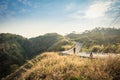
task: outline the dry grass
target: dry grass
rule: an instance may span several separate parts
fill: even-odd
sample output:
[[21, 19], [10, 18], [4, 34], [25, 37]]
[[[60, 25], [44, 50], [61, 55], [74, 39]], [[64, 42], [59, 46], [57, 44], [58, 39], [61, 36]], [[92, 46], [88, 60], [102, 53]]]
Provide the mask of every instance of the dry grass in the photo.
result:
[[72, 45], [65, 45], [61, 47], [64, 48], [66, 50], [68, 50], [72, 48], [74, 46]]
[[[111, 57], [103, 59], [93, 59], [81, 58], [77, 56], [73, 55], [65, 55], [61, 56], [56, 53], [52, 52], [50, 53], [46, 53], [42, 54], [39, 56], [41, 59], [37, 61], [37, 56], [36, 59], [35, 58], [36, 62], [35, 64], [34, 62], [34, 66], [29, 69], [27, 69], [25, 73], [24, 71], [21, 76], [15, 79], [14, 77], [13, 80], [120, 80], [120, 56], [116, 57]], [[32, 64], [33, 64], [31, 60], [29, 63]]]

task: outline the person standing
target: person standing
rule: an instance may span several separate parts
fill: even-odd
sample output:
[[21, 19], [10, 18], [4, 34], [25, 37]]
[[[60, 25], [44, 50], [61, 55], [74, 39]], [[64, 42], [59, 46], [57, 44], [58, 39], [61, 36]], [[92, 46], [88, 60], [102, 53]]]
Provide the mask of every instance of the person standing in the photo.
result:
[[75, 55], [76, 52], [76, 48], [74, 46], [73, 51]]
[[91, 51], [90, 56], [91, 60], [93, 57], [93, 53]]

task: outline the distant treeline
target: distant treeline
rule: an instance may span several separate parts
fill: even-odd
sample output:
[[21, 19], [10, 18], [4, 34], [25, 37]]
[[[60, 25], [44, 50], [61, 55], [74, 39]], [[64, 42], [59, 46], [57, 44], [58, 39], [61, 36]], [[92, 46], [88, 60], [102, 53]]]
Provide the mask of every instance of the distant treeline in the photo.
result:
[[90, 52], [88, 51], [103, 53], [120, 53], [120, 28], [116, 29], [118, 28], [103, 28], [97, 27], [99, 28], [96, 28], [92, 30], [88, 31], [88, 30], [84, 32], [81, 34], [71, 33], [65, 36], [73, 40], [83, 43], [83, 46], [81, 51], [86, 51]]

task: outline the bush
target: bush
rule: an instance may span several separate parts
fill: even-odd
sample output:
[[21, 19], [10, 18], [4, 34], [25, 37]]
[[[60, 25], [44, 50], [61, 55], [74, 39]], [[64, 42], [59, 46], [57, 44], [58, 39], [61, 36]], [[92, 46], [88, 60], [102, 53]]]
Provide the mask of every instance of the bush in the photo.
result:
[[102, 46], [96, 45], [92, 47], [91, 50], [93, 52], [99, 52], [104, 48]]

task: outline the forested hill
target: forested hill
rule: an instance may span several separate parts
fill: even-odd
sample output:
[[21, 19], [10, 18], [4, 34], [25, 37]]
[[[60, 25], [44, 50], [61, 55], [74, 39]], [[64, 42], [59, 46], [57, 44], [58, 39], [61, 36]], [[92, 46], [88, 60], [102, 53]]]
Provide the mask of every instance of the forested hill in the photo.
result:
[[73, 40], [83, 43], [83, 46], [82, 51], [89, 51], [98, 52], [113, 53], [120, 53], [120, 29], [114, 28], [95, 28], [95, 29], [88, 31], [86, 31], [81, 34], [71, 33], [65, 36], [68, 37]]
[[9, 33], [5, 34], [3, 33], [1, 34], [0, 35], [0, 77], [5, 76], [7, 74], [11, 73], [13, 71], [25, 62], [25, 60], [30, 53], [29, 52], [30, 49], [29, 48], [30, 44], [28, 40], [28, 39], [22, 37], [22, 36], [10, 34]]
[[33, 51], [32, 52], [38, 53], [38, 52], [53, 51], [60, 51], [65, 49], [64, 46], [65, 45], [72, 45], [74, 44], [70, 41], [69, 41], [64, 37], [56, 33], [48, 33], [42, 36], [39, 36], [34, 38], [30, 38], [31, 44], [32, 42], [32, 46], [31, 46]]
[[45, 34], [45, 35], [33, 38], [30, 39], [30, 40], [32, 43], [32, 47], [33, 49], [36, 53], [41, 52], [47, 51], [49, 47], [50, 47], [55, 43], [60, 40], [63, 39], [63, 36], [60, 35], [56, 33], [47, 33], [49, 34]]
[[7, 75], [8, 74], [12, 72], [14, 72], [14, 70], [18, 68], [18, 67], [24, 63], [25, 63], [26, 60], [30, 59], [39, 54], [46, 51], [54, 51], [52, 50], [57, 51], [63, 50], [65, 49], [64, 46], [67, 45], [73, 45], [73, 43], [72, 42], [67, 40], [62, 36], [56, 33], [50, 33], [40, 36], [33, 38], [28, 39], [23, 37], [22, 36], [8, 33], [1, 33], [0, 36], [0, 78]]

